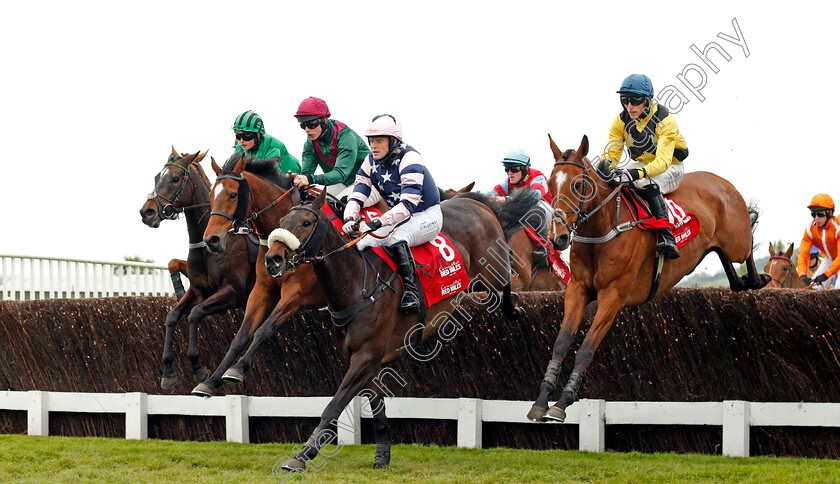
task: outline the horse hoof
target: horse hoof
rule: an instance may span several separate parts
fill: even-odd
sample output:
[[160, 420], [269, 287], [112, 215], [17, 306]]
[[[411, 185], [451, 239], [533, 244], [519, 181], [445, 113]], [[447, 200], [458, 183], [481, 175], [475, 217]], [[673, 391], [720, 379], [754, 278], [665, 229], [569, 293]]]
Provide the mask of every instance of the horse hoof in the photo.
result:
[[195, 396], [205, 397], [209, 397], [213, 396], [214, 391], [212, 387], [206, 383], [202, 382], [194, 388], [190, 393]]
[[244, 374], [235, 368], [231, 368], [226, 371], [222, 377], [222, 380], [229, 383], [242, 384], [244, 381]]
[[545, 420], [550, 420], [562, 423], [565, 421], [566, 416], [566, 412], [558, 407], [552, 406], [544, 416]]
[[305, 463], [293, 457], [288, 459], [287, 461], [282, 464], [282, 468], [288, 471], [295, 472], [300, 472], [305, 471]]
[[162, 389], [170, 389], [176, 386], [178, 378], [175, 375], [168, 377], [161, 377], [160, 385]]
[[528, 413], [527, 417], [530, 421], [537, 422], [544, 422], [545, 418], [544, 417], [548, 411], [548, 408], [538, 406], [534, 405]]
[[512, 314], [512, 320], [517, 320], [521, 318], [525, 313], [525, 310], [522, 308], [517, 306], [513, 309]]
[[391, 457], [390, 452], [376, 452], [373, 467], [375, 469], [379, 469], [388, 467]]
[[210, 375], [208, 369], [205, 367], [201, 367], [201, 368], [198, 372], [194, 374], [194, 380], [195, 384], [199, 384], [202, 383], [208, 379]]

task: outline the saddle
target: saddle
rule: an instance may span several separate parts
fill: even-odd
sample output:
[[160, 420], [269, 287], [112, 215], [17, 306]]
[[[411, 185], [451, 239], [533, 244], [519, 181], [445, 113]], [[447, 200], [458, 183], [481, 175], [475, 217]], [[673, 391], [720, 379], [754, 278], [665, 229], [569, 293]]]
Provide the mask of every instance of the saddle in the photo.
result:
[[683, 247], [699, 233], [699, 221], [695, 215], [686, 211], [675, 201], [667, 195], [663, 195], [669, 214], [669, 219], [657, 219], [652, 216], [650, 208], [645, 200], [634, 190], [623, 187], [621, 193], [621, 197], [631, 214], [636, 227], [643, 230], [657, 230], [664, 227], [671, 227], [678, 249]]

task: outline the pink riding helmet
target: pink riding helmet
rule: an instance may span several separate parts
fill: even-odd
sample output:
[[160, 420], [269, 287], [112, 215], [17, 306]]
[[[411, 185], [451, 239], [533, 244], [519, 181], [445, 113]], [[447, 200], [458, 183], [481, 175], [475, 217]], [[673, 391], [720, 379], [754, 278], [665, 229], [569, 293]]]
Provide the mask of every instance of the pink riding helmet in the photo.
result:
[[386, 136], [391, 136], [402, 142], [402, 131], [401, 126], [392, 115], [384, 114], [375, 117], [365, 131], [365, 137]]

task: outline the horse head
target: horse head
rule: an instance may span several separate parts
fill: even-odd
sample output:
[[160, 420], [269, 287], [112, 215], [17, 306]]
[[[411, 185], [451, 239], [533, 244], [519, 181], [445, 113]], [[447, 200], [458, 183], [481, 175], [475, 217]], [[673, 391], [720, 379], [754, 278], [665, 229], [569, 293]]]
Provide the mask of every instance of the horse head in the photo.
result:
[[155, 186], [140, 211], [142, 223], [154, 228], [158, 227], [163, 219], [171, 220], [177, 218], [178, 213], [183, 212], [184, 208], [198, 205], [202, 202], [198, 198], [208, 195], [209, 181], [199, 165], [208, 152], [191, 154], [179, 154], [172, 146], [172, 152], [167, 159], [163, 169], [155, 177]]
[[793, 254], [793, 244], [790, 244], [784, 253], [776, 252], [773, 243], [769, 243], [769, 251], [771, 256], [764, 268], [764, 273], [768, 275], [771, 279], [771, 284], [765, 287], [780, 288], [790, 288], [804, 286], [798, 278], [795, 265], [791, 258]]
[[549, 134], [550, 145], [555, 161], [553, 169], [548, 181], [551, 192], [554, 196], [553, 201], [554, 214], [550, 230], [550, 237], [556, 249], [565, 250], [570, 244], [571, 238], [577, 227], [586, 223], [594, 213], [596, 205], [608, 195], [609, 188], [586, 157], [589, 147], [588, 137], [584, 135], [577, 150], [570, 149], [560, 150]]
[[224, 163], [224, 168], [219, 169], [213, 160], [213, 168], [217, 173], [217, 177], [213, 185], [210, 202], [211, 206], [211, 214], [204, 235], [203, 239], [211, 253], [219, 253], [224, 250], [227, 232], [234, 230], [236, 226], [243, 223], [247, 214], [251, 213], [251, 196], [248, 182], [243, 174], [247, 159], [243, 152], [236, 152]]
[[280, 277], [287, 271], [292, 272], [299, 264], [313, 261], [313, 257], [323, 242], [329, 222], [323, 220], [321, 208], [325, 203], [327, 191], [323, 190], [312, 202], [294, 206], [286, 216], [281, 219], [276, 229], [271, 232], [268, 241], [269, 248], [265, 256], [265, 263], [268, 274], [275, 278]]

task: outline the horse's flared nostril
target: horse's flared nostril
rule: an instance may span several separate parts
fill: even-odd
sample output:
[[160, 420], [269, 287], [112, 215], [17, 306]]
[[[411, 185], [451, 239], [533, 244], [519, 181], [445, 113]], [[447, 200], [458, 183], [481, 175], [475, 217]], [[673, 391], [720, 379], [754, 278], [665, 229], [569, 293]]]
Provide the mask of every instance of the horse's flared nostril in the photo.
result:
[[223, 251], [223, 247], [221, 243], [221, 237], [214, 235], [204, 239], [204, 241], [207, 245], [208, 250], [212, 253], [217, 254]]
[[555, 249], [561, 251], [566, 249], [569, 245], [569, 238], [568, 234], [563, 234], [554, 238], [553, 243]]

